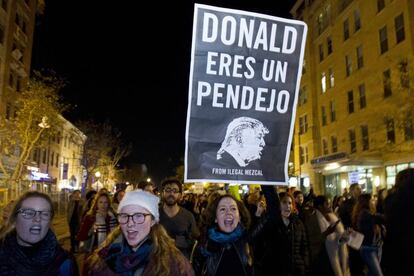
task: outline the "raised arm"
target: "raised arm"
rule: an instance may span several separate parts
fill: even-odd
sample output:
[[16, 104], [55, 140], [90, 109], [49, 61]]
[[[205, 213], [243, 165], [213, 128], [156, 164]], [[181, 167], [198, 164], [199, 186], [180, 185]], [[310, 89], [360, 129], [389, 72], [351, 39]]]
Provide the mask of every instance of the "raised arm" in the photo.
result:
[[280, 223], [281, 219], [280, 205], [280, 201], [275, 189], [274, 190], [274, 186], [266, 185], [262, 185], [261, 187], [266, 200], [267, 212], [251, 230], [250, 239], [260, 239], [262, 235], [267, 235], [265, 234], [269, 229], [271, 231], [276, 224]]
[[261, 185], [261, 188], [264, 194], [266, 200], [267, 210], [267, 214], [270, 220], [271, 219], [281, 219], [280, 205], [280, 201], [275, 189], [275, 187], [270, 185]]

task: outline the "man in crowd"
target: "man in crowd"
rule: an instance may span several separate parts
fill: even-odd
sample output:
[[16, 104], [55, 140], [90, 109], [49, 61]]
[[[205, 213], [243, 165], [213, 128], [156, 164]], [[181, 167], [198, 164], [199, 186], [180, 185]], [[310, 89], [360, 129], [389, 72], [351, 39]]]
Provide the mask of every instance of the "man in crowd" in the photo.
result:
[[70, 231], [71, 249], [70, 249], [72, 253], [76, 253], [78, 249], [79, 241], [76, 240], [76, 236], [79, 228], [82, 217], [82, 211], [84, 207], [84, 203], [81, 199], [81, 194], [80, 190], [74, 190], [70, 196], [70, 200], [68, 205], [67, 216], [67, 220], [69, 227]]
[[183, 254], [189, 258], [195, 241], [199, 236], [199, 231], [197, 227], [195, 219], [192, 213], [178, 205], [182, 194], [182, 183], [177, 179], [167, 179], [162, 182], [162, 200], [163, 202], [160, 208], [160, 223], [164, 226], [168, 233], [175, 241], [177, 248], [181, 250]]

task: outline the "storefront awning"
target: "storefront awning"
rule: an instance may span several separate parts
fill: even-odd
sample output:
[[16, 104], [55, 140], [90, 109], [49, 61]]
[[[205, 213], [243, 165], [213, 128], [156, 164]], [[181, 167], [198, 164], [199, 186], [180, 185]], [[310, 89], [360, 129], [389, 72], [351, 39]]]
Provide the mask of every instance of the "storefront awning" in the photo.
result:
[[335, 154], [324, 156], [319, 157], [311, 160], [312, 169], [324, 175], [337, 174], [335, 173], [349, 172], [358, 170], [363, 169], [368, 169], [380, 167], [384, 165], [382, 160], [374, 156], [366, 157], [350, 157], [346, 152], [341, 152]]

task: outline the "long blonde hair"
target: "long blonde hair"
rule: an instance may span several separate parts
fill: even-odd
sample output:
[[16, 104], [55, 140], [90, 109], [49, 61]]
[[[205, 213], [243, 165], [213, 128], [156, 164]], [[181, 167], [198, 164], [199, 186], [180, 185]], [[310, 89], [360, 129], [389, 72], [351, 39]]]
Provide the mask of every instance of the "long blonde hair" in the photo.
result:
[[[156, 224], [151, 227], [149, 235], [150, 239], [152, 242], [152, 249], [149, 258], [149, 262], [144, 270], [144, 275], [168, 276], [174, 274], [170, 269], [176, 269], [178, 274], [176, 275], [186, 275], [186, 271], [189, 267], [184, 264], [188, 261], [175, 245], [175, 241], [171, 238], [170, 238], [165, 229], [161, 224]], [[117, 226], [108, 236], [101, 246], [93, 252], [93, 253], [86, 261], [89, 267], [93, 270], [98, 272], [104, 270], [107, 266], [104, 260], [98, 254], [101, 249], [110, 246], [122, 233], [120, 226]]]

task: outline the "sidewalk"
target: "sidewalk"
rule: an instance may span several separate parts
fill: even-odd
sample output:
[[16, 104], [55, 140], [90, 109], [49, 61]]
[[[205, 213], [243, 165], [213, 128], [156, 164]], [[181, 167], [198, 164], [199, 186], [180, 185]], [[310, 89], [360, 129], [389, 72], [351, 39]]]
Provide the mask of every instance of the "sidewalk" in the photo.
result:
[[[69, 251], [70, 251], [70, 232], [68, 224], [66, 218], [66, 216], [57, 214], [53, 220], [52, 223], [52, 228], [55, 234], [60, 245], [65, 249]], [[74, 255], [76, 259], [79, 270], [80, 271], [82, 270], [85, 257], [85, 254], [81, 253], [76, 253]]]
[[70, 233], [68, 224], [65, 215], [61, 215], [57, 214], [56, 215], [52, 222], [52, 228], [56, 236], [59, 243], [62, 244], [63, 244], [66, 239], [70, 239]]

